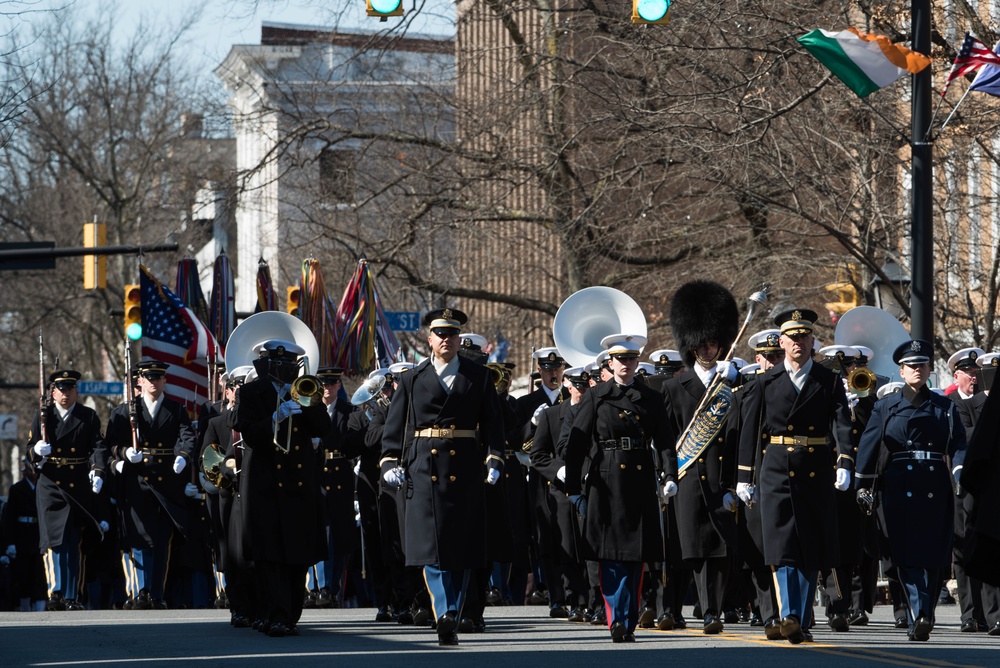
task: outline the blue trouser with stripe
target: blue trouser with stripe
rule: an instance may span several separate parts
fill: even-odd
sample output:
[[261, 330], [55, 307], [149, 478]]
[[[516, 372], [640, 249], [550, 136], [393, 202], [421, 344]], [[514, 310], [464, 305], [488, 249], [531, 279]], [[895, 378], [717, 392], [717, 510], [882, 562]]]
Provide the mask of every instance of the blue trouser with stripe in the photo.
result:
[[425, 582], [431, 600], [432, 612], [436, 621], [447, 612], [453, 612], [457, 618], [461, 618], [461, 611], [469, 578], [469, 571], [460, 569], [450, 570], [443, 570], [435, 565], [425, 565], [423, 569]]
[[65, 525], [62, 542], [58, 547], [49, 548], [46, 561], [46, 571], [48, 583], [48, 592], [50, 596], [55, 592], [61, 592], [64, 598], [68, 600], [75, 600], [79, 597], [82, 561], [81, 546], [81, 530], [71, 519]]
[[779, 610], [780, 618], [797, 617], [803, 629], [808, 629], [812, 623], [813, 607], [817, 585], [818, 571], [802, 569], [790, 566], [776, 566], [772, 568]]
[[616, 622], [624, 624], [628, 633], [634, 632], [637, 626], [640, 606], [643, 563], [600, 560], [600, 585], [606, 608], [606, 612], [609, 628]]

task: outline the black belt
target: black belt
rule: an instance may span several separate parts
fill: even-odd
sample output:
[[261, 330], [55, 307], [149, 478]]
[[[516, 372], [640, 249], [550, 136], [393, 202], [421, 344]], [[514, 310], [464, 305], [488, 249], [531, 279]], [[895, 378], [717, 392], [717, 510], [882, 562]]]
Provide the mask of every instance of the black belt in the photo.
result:
[[944, 461], [944, 454], [942, 453], [918, 450], [906, 451], [892, 453], [892, 458], [894, 461], [901, 460], [921, 460]]
[[609, 439], [598, 441], [601, 448], [605, 450], [636, 450], [645, 449], [645, 444], [644, 440], [636, 439], [629, 437], [621, 437], [614, 439]]

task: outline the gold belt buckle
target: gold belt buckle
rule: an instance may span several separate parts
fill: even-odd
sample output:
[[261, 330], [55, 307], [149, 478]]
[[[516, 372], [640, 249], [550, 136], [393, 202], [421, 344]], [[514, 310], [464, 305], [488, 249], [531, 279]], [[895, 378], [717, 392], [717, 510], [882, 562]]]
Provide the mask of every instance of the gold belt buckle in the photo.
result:
[[442, 438], [449, 439], [453, 438], [453, 430], [450, 428], [441, 428], [437, 431], [439, 431], [439, 437]]
[[793, 444], [797, 446], [804, 446], [808, 445], [808, 437], [796, 435], [796, 436], [792, 437]]

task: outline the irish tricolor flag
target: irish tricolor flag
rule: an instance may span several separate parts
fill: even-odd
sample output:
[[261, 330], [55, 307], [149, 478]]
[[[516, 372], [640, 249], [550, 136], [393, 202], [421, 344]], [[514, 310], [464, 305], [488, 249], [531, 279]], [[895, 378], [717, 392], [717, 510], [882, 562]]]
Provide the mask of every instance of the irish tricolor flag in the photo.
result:
[[892, 83], [904, 75], [910, 73], [916, 74], [932, 63], [930, 58], [899, 45], [892, 43], [885, 35], [863, 34], [852, 27], [839, 32], [814, 30], [797, 39], [803, 46], [859, 97], [864, 97], [875, 91]]

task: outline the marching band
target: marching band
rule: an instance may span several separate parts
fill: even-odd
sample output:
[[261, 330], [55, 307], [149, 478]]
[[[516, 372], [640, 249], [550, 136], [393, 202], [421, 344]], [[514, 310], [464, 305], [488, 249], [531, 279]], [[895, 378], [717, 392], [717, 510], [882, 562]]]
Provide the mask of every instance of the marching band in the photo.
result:
[[[999, 357], [967, 348], [948, 360], [958, 388], [949, 399], [928, 386], [934, 348], [870, 313], [845, 316], [850, 332], [816, 353], [814, 311], [791, 307], [773, 315], [774, 327], [743, 338], [754, 308], [766, 302], [766, 290], [755, 293], [741, 329], [739, 307], [729, 290], [713, 281], [694, 281], [679, 288], [669, 311], [676, 350], [657, 350], [640, 369], [648, 332], [639, 307], [620, 291], [591, 287], [567, 299], [552, 325], [556, 346], [533, 350], [538, 384], [516, 400], [509, 393], [513, 364], [487, 363], [484, 337], [464, 331], [469, 318], [454, 307], [432, 311], [424, 317], [430, 358], [375, 370], [347, 402], [339, 367], [319, 367], [315, 338], [294, 316], [270, 311], [247, 318], [229, 340], [223, 400], [204, 410], [195, 428], [185, 409], [162, 394], [167, 363], [144, 359], [134, 366], [125, 403], [113, 410], [104, 432], [96, 413], [77, 402], [78, 371], [60, 368], [43, 379], [45, 405], [33, 423], [25, 466], [37, 507], [24, 509], [22, 489], [12, 490], [0, 541], [5, 563], [19, 564], [22, 609], [79, 610], [113, 600], [85, 587], [84, 564], [104, 554], [120, 560], [129, 609], [163, 608], [172, 600], [177, 553], [203, 523], [208, 529], [219, 605], [228, 607], [233, 628], [254, 628], [271, 637], [296, 636], [303, 608], [345, 606], [348, 591], [367, 588], [377, 623], [430, 625], [443, 647], [488, 628], [488, 605], [545, 602], [552, 617], [605, 626], [613, 643], [634, 643], [637, 628], [685, 628], [682, 610], [689, 587], [703, 633], [718, 634], [726, 624], [747, 620], [771, 641], [810, 642], [818, 589], [830, 629], [839, 633], [869, 622], [880, 570], [887, 578], [898, 625], [912, 641], [928, 641], [941, 588], [951, 575], [953, 547], [962, 600], [962, 631], [1000, 631], [1000, 588], [964, 575], [963, 537], [976, 518], [962, 475], [967, 442], [973, 440]], [[44, 559], [44, 598], [27, 566], [33, 540]], [[363, 583], [350, 582], [351, 561], [360, 565]]]

